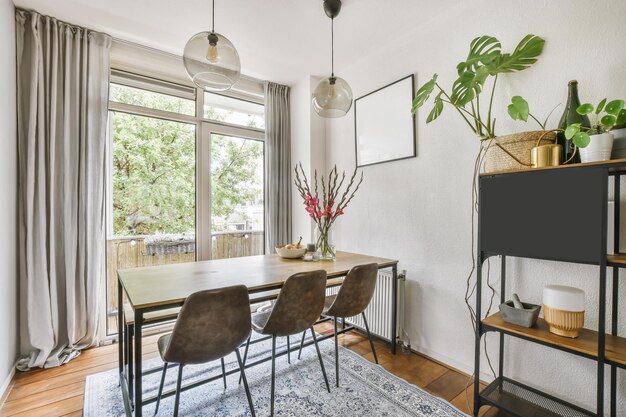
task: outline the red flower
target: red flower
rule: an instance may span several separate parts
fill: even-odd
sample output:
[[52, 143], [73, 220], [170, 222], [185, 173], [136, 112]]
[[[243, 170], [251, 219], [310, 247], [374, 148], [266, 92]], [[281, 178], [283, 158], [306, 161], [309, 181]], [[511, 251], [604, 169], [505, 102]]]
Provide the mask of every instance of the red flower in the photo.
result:
[[323, 217], [324, 215], [324, 213], [322, 211], [318, 210], [316, 214], [316, 217], [319, 218]]
[[339, 210], [338, 208], [335, 214], [337, 216], [343, 215], [344, 213], [343, 209], [339, 208]]

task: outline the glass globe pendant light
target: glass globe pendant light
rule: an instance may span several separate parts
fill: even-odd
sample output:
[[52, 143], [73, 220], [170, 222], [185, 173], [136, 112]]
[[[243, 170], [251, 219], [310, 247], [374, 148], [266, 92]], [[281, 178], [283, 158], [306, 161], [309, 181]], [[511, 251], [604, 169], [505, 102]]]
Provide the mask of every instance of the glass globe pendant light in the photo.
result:
[[215, 0], [212, 1], [212, 30], [208, 32], [201, 32], [193, 36], [185, 45], [183, 56], [183, 62], [188, 75], [197, 86], [208, 91], [224, 91], [229, 89], [236, 83], [240, 76], [241, 67], [239, 55], [233, 44], [224, 36], [214, 31], [215, 13]]
[[344, 79], [335, 76], [334, 71], [334, 18], [339, 14], [341, 7], [341, 0], [324, 0], [324, 9], [328, 17], [331, 17], [331, 76], [321, 81], [317, 86], [313, 94], [312, 100], [312, 104], [317, 114], [325, 118], [335, 118], [345, 116], [351, 107], [353, 98], [352, 91], [349, 85]]

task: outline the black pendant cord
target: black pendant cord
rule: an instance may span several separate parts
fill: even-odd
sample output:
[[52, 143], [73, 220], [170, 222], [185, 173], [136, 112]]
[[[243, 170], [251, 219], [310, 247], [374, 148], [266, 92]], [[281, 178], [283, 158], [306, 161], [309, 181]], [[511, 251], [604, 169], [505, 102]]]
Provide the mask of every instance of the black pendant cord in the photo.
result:
[[212, 3], [212, 33], [214, 33], [215, 14], [215, 0], [213, 0]]
[[331, 77], [334, 77], [334, 18], [331, 18]]

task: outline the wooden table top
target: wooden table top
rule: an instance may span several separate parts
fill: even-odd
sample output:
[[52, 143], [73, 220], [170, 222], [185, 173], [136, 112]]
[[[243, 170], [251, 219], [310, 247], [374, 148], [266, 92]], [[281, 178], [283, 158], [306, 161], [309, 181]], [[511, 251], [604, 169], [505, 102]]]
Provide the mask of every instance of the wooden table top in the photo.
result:
[[144, 308], [169, 305], [182, 302], [191, 294], [198, 291], [242, 284], [248, 287], [251, 293], [280, 288], [286, 279], [295, 273], [326, 269], [329, 278], [345, 276], [352, 267], [360, 264], [377, 263], [382, 268], [394, 266], [399, 261], [382, 258], [345, 252], [338, 252], [335, 261], [306, 262], [300, 259], [284, 259], [275, 254], [185, 263], [119, 270], [118, 277], [133, 308]]

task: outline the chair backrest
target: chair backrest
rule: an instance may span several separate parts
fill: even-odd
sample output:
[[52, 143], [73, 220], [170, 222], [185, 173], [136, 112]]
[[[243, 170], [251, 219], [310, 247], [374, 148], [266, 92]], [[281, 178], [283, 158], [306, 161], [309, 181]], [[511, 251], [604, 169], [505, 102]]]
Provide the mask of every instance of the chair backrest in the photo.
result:
[[359, 265], [352, 268], [347, 275], [342, 284], [333, 303], [327, 312], [329, 316], [344, 317], [350, 317], [355, 316], [363, 312], [369, 304], [373, 296], [376, 285], [378, 270], [378, 265], [375, 263], [369, 264]]
[[166, 362], [186, 364], [200, 364], [218, 359], [232, 352], [246, 341], [251, 331], [251, 324], [248, 289], [242, 285], [213, 290], [199, 291], [189, 296], [184, 303], [177, 319], [168, 345], [163, 357]]
[[280, 336], [286, 336], [302, 332], [312, 326], [319, 318], [323, 309], [325, 298], [327, 275], [325, 270], [314, 271], [294, 274], [285, 281], [265, 326], [263, 330], [263, 334], [272, 334]]

